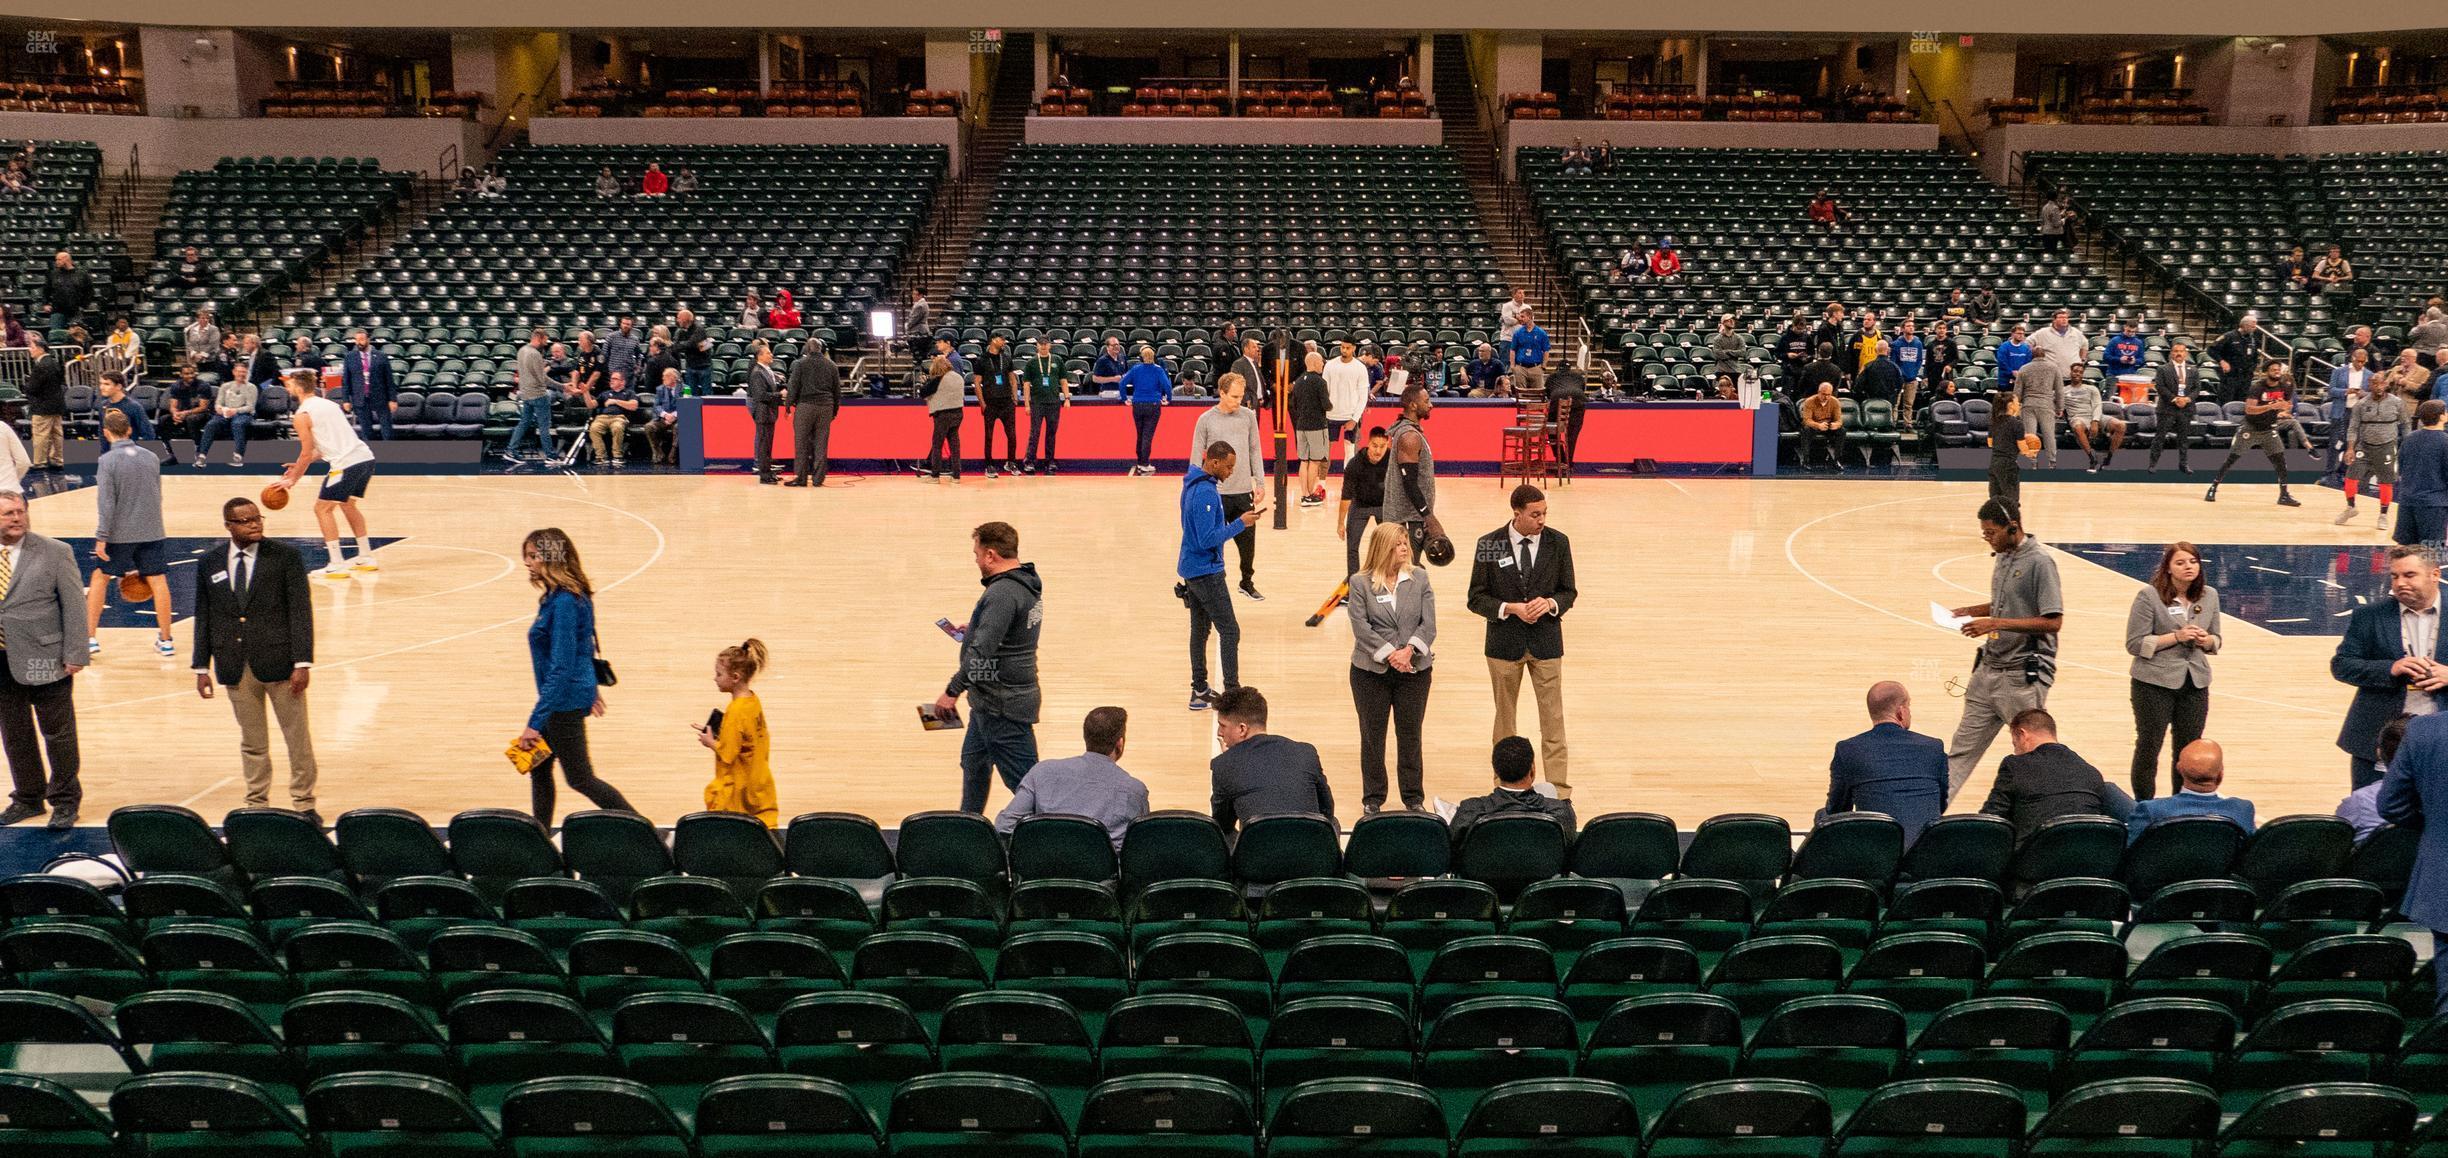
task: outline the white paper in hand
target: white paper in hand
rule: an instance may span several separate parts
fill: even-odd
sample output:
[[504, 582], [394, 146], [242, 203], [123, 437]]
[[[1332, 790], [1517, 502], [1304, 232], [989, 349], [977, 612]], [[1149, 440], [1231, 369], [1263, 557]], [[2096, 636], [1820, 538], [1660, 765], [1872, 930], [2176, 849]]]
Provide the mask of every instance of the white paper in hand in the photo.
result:
[[1935, 601], [1931, 601], [1929, 605], [1930, 618], [1936, 625], [1951, 631], [1958, 631], [1970, 621], [1970, 617], [1955, 615], [1951, 609]]

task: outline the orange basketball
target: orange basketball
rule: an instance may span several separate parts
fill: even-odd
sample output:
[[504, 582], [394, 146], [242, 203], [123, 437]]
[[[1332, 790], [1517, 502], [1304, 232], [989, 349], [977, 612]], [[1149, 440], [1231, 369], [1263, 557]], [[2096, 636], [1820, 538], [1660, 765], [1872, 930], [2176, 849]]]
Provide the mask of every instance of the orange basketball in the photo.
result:
[[278, 482], [264, 487], [259, 496], [259, 503], [263, 508], [273, 511], [280, 511], [289, 504], [289, 489]]
[[118, 583], [119, 591], [123, 600], [129, 603], [142, 603], [151, 601], [153, 593], [149, 583], [142, 575], [131, 572], [120, 576]]

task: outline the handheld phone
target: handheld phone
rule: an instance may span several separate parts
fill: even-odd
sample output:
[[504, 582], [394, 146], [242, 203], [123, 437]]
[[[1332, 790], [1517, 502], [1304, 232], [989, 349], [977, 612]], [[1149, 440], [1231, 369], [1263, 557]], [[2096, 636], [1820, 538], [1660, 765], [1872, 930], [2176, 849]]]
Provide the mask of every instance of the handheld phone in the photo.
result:
[[939, 618], [936, 622], [936, 626], [954, 641], [965, 641], [965, 631], [957, 627], [947, 618]]

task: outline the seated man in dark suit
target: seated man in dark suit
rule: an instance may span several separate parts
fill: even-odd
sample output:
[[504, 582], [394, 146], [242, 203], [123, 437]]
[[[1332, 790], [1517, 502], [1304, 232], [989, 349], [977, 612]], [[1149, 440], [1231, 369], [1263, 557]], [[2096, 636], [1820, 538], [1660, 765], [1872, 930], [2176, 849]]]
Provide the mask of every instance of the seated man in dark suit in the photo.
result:
[[1246, 685], [1229, 690], [1213, 701], [1219, 743], [1224, 750], [1211, 760], [1213, 817], [1228, 831], [1250, 819], [1273, 814], [1312, 813], [1334, 820], [1334, 802], [1315, 746], [1266, 733], [1267, 703], [1258, 691]]
[[1548, 816], [1560, 823], [1569, 839], [1578, 827], [1571, 801], [1547, 796], [1535, 790], [1535, 752], [1526, 737], [1509, 736], [1496, 742], [1491, 756], [1497, 786], [1489, 794], [1462, 800], [1450, 822], [1452, 838], [1458, 846], [1470, 825], [1489, 816], [1503, 813], [1528, 812]]
[[2105, 815], [2122, 821], [2131, 814], [2135, 804], [2124, 790], [2103, 780], [2098, 770], [2058, 741], [2055, 720], [2045, 709], [2033, 708], [2016, 714], [2008, 724], [2015, 754], [2002, 761], [1992, 790], [1980, 811], [2006, 818], [2013, 824], [2018, 842], [2028, 838], [2049, 820], [2071, 815]]
[[2129, 843], [2139, 839], [2146, 828], [2160, 821], [2182, 816], [2203, 815], [2222, 816], [2239, 824], [2248, 836], [2255, 828], [2254, 805], [2248, 800], [2218, 794], [2223, 782], [2223, 750], [2217, 743], [2204, 739], [2188, 744], [2177, 756], [2176, 770], [2180, 789], [2173, 795], [2138, 803], [2128, 819]]
[[1940, 740], [1911, 731], [1911, 705], [1908, 691], [1898, 682], [1880, 681], [1867, 692], [1867, 707], [1873, 726], [1867, 731], [1837, 743], [1831, 762], [1828, 800], [1819, 817], [1849, 811], [1869, 811], [1887, 814], [1900, 824], [1907, 847], [1945, 809], [1949, 770], [1945, 746]]

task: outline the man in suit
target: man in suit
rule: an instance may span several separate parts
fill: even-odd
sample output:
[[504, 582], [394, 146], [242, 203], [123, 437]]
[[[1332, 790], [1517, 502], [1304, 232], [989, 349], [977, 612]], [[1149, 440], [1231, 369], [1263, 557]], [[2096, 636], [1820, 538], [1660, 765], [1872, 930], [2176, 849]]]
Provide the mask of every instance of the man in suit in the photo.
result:
[[67, 396], [64, 364], [59, 356], [50, 351], [47, 340], [40, 336], [29, 336], [29, 353], [33, 360], [22, 387], [26, 397], [32, 443], [30, 458], [34, 467], [59, 471], [64, 465], [64, 429], [67, 412]]
[[223, 507], [229, 547], [196, 560], [194, 590], [195, 625], [192, 669], [199, 698], [212, 699], [216, 682], [225, 689], [241, 732], [241, 759], [248, 807], [267, 806], [272, 776], [266, 705], [278, 722], [288, 757], [290, 806], [320, 826], [315, 794], [318, 775], [305, 697], [313, 661], [314, 623], [307, 568], [298, 549], [264, 535], [264, 519], [254, 502], [233, 497]]
[[[1262, 410], [1269, 405], [1271, 398], [1266, 389], [1268, 380], [1261, 364], [1261, 342], [1256, 336], [1243, 338], [1239, 345], [1239, 354], [1226, 372], [1241, 375], [1248, 388], [1247, 405]], [[1263, 462], [1258, 466], [1263, 469]]]
[[794, 477], [782, 485], [797, 487], [823, 487], [828, 469], [830, 427], [840, 407], [840, 374], [821, 339], [810, 339], [793, 365], [783, 391], [783, 403], [792, 409], [794, 437]]
[[2206, 738], [2187, 745], [2177, 756], [2178, 793], [2137, 803], [2128, 819], [2129, 843], [2136, 842], [2150, 825], [2172, 818], [2199, 815], [2221, 816], [2238, 824], [2248, 836], [2255, 828], [2254, 805], [2248, 800], [2218, 794], [2223, 782], [2223, 748]]
[[1943, 811], [1948, 790], [1948, 763], [1944, 743], [1912, 731], [1911, 697], [1902, 683], [1881, 680], [1867, 691], [1867, 708], [1873, 725], [1869, 730], [1837, 743], [1831, 761], [1828, 799], [1821, 816], [1850, 811], [1875, 811], [1893, 817], [1901, 827], [1907, 847]]
[[2171, 444], [2175, 447], [2179, 472], [2190, 474], [2187, 457], [2191, 434], [2192, 408], [2202, 381], [2199, 366], [2190, 359], [2187, 344], [2178, 339], [2170, 344], [2168, 361], [2157, 368], [2153, 387], [2154, 409], [2154, 431], [2147, 468], [2147, 472], [2155, 472], [2162, 451]]
[[2014, 825], [2017, 842], [2028, 838], [2049, 820], [2071, 815], [2104, 815], [2124, 821], [2134, 809], [2133, 799], [2122, 789], [2105, 781], [2097, 769], [2059, 741], [2054, 717], [2043, 708], [2032, 708], [2015, 715], [2009, 727], [2015, 753], [2002, 761], [1991, 792], [1980, 811], [2004, 817]]
[[361, 436], [365, 441], [388, 440], [392, 437], [392, 416], [397, 406], [395, 381], [388, 355], [373, 347], [369, 333], [361, 327], [352, 334], [353, 345], [342, 357], [343, 396], [355, 418]]
[[1521, 812], [1547, 816], [1559, 822], [1569, 839], [1577, 829], [1577, 817], [1570, 800], [1549, 797], [1535, 790], [1535, 762], [1533, 748], [1527, 739], [1510, 735], [1495, 742], [1491, 758], [1496, 787], [1490, 793], [1460, 801], [1449, 825], [1454, 844], [1459, 847], [1469, 826], [1491, 815]]
[[1312, 813], [1334, 819], [1334, 802], [1315, 746], [1267, 733], [1267, 700], [1255, 689], [1245, 685], [1221, 693], [1212, 703], [1217, 718], [1216, 737], [1222, 751], [1211, 760], [1211, 814], [1226, 831], [1259, 816], [1292, 813]]
[[0, 492], [0, 748], [4, 748], [14, 784], [7, 809], [0, 812], [0, 825], [15, 824], [50, 811], [49, 828], [60, 832], [74, 827], [82, 797], [72, 678], [87, 661], [81, 586], [74, 555], [65, 544], [31, 532], [27, 500], [18, 492]]
[[1571, 798], [1562, 687], [1563, 647], [1560, 620], [1578, 598], [1570, 543], [1564, 534], [1546, 527], [1547, 505], [1540, 489], [1526, 483], [1516, 487], [1511, 494], [1512, 521], [1478, 539], [1466, 600], [1469, 611], [1488, 620], [1484, 645], [1495, 698], [1495, 740], [1515, 736], [1518, 695], [1525, 671], [1529, 675], [1537, 704], [1546, 777], [1560, 799]]
[[757, 347], [755, 363], [750, 367], [745, 388], [745, 395], [754, 430], [754, 461], [758, 482], [767, 485], [779, 484], [780, 480], [773, 470], [773, 449], [774, 433], [784, 399], [783, 379], [772, 367], [772, 352], [769, 345], [760, 342]]
[[[2432, 929], [2435, 944], [2448, 944], [2448, 823], [2427, 824], [2428, 813], [2435, 804], [2448, 819], [2448, 715], [2419, 716], [2406, 726], [2404, 740], [2391, 761], [2378, 798], [2378, 817], [2391, 825], [2418, 830], [2421, 835], [2407, 885], [2398, 907], [2411, 921]], [[2448, 1014], [2448, 953], [2435, 953], [2432, 963], [2436, 1014]]]
[[2381, 777], [2372, 760], [2381, 728], [2403, 711], [2426, 716], [2443, 707], [2442, 692], [2448, 692], [2448, 666], [2440, 652], [2439, 563], [2425, 547], [2400, 545], [2390, 548], [2386, 557], [2390, 600], [2354, 609], [2329, 667], [2334, 680], [2357, 688], [2336, 743], [2350, 755], [2351, 787], [2358, 788]]

